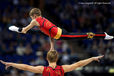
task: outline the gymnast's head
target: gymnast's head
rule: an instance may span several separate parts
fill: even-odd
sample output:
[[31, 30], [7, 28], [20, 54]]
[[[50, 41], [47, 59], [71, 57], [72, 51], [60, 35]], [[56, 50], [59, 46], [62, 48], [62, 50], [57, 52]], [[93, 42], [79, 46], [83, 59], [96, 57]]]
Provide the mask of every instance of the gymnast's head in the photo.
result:
[[33, 19], [37, 18], [37, 17], [41, 16], [41, 10], [37, 8], [35, 8], [31, 9], [31, 11], [29, 13], [30, 17]]
[[47, 59], [49, 63], [56, 63], [58, 59], [58, 52], [55, 50], [50, 50], [47, 54]]

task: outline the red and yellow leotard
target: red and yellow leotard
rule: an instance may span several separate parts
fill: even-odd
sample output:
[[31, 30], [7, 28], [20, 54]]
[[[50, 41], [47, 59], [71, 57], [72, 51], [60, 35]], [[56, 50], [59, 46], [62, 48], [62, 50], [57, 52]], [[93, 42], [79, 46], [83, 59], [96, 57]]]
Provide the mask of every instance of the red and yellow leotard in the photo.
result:
[[[42, 17], [38, 17], [37, 19], [36, 17], [36, 21], [40, 24], [40, 30], [47, 35], [55, 39], [71, 39], [80, 38], [78, 39], [83, 38], [91, 38], [92, 40], [93, 36], [95, 38], [104, 38], [106, 36], [105, 33], [98, 33], [96, 34], [91, 32], [89, 33], [73, 33], [75, 34], [66, 32], [60, 28], [56, 26], [48, 20], [46, 18]], [[65, 32], [65, 33], [64, 34], [64, 32]]]
[[40, 30], [47, 35], [50, 36], [55, 39], [59, 39], [60, 38], [62, 33], [62, 29], [56, 26], [48, 20], [46, 18], [42, 17], [38, 17], [37, 19], [36, 17], [36, 21], [40, 24]]

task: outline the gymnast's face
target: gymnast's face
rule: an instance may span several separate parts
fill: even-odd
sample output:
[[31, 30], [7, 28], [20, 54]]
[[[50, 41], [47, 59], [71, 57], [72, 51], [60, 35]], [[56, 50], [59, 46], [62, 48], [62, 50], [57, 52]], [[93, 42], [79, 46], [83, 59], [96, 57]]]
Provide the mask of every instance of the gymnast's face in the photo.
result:
[[34, 17], [32, 16], [30, 16], [33, 21]]
[[30, 16], [32, 20], [38, 17], [38, 16], [34, 14], [33, 16]]

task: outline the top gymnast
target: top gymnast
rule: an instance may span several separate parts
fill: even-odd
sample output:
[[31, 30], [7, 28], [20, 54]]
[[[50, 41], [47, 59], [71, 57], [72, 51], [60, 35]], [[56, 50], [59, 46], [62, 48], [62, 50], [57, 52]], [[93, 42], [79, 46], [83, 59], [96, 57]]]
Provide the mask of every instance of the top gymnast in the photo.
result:
[[43, 33], [51, 37], [51, 38], [58, 39], [78, 39], [83, 38], [81, 39], [86, 38], [91, 38], [89, 39], [95, 38], [93, 39], [100, 38], [104, 38], [105, 40], [109, 40], [113, 39], [113, 36], [108, 35], [106, 32], [102, 33], [94, 33], [90, 32], [86, 33], [70, 33], [65, 30], [58, 27], [51, 22], [47, 19], [43, 17], [42, 16], [40, 9], [36, 8], [33, 8], [30, 12], [29, 14], [32, 19], [32, 20], [28, 26], [22, 28], [14, 26], [10, 26], [9, 29], [9, 30], [14, 31], [20, 33], [28, 33], [26, 32], [32, 28], [32, 27], [37, 26], [38, 26]]

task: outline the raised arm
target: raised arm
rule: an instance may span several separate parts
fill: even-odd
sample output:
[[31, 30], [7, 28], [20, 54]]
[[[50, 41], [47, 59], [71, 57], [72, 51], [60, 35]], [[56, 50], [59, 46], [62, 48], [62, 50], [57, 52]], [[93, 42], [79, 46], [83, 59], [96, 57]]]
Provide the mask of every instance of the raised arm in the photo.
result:
[[98, 57], [93, 57], [88, 59], [82, 60], [76, 63], [69, 65], [64, 65], [62, 66], [64, 70], [64, 72], [69, 72], [76, 69], [77, 68], [84, 66], [92, 62], [93, 61], [99, 61], [99, 59], [100, 59], [104, 56], [96, 56]]
[[15, 26], [11, 26], [10, 25], [9, 30], [14, 31], [20, 33], [24, 33], [24, 34], [33, 27], [35, 26], [39, 26], [39, 24], [36, 20], [32, 20], [30, 24], [28, 26], [21, 28]]
[[50, 46], [50, 51], [53, 51], [54, 49], [54, 39], [50, 37], [50, 44], [51, 48]]
[[5, 62], [1, 60], [0, 61], [0, 62], [6, 66], [6, 69], [11, 66], [18, 69], [26, 71], [29, 71], [35, 73], [42, 73], [44, 69], [44, 66], [31, 66], [24, 64], [19, 64], [7, 62]]
[[25, 33], [32, 28], [37, 25], [38, 27], [39, 25], [39, 24], [36, 20], [32, 20], [30, 24], [27, 26], [23, 28], [22, 29], [21, 33]]

